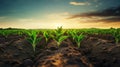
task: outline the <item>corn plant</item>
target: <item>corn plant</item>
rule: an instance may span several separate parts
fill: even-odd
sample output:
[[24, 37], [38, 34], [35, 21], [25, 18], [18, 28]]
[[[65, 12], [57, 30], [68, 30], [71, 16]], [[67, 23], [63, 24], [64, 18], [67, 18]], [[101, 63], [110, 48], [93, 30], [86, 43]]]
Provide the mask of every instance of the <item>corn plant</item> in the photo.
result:
[[74, 41], [74, 36], [77, 35], [76, 31], [74, 30], [69, 31], [68, 33], [72, 38]]
[[62, 27], [59, 27], [54, 31], [55, 35], [53, 35], [53, 39], [57, 42], [57, 46], [59, 47], [62, 41], [63, 41], [69, 37], [64, 35], [63, 36], [64, 32], [62, 31]]
[[29, 37], [27, 39], [29, 42], [30, 43], [32, 44], [33, 50], [35, 53], [36, 46], [42, 39], [42, 37], [37, 38], [39, 37], [37, 37], [38, 33], [39, 32], [34, 31], [30, 32], [32, 33], [28, 32]]
[[18, 31], [17, 34], [21, 36], [23, 35], [23, 31]]
[[72, 33], [73, 41], [74, 39], [77, 44], [78, 48], [80, 48], [80, 44], [84, 37], [85, 37], [82, 33], [79, 35], [75, 34], [77, 33]]
[[49, 36], [48, 32], [43, 32], [43, 36], [44, 36], [47, 44], [49, 37]]
[[114, 29], [114, 32], [113, 30], [112, 34], [115, 38], [115, 42], [117, 45], [120, 40], [120, 31], [118, 29]]
[[9, 34], [10, 36], [10, 31], [4, 30], [4, 32], [3, 30], [1, 34], [6, 38], [8, 37]]

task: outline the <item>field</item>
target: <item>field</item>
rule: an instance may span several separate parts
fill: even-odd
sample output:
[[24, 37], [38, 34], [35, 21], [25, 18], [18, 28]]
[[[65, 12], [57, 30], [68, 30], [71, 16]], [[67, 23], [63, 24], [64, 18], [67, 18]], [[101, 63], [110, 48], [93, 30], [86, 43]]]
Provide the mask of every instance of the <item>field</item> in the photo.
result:
[[31, 30], [33, 29], [28, 30], [22, 29], [0, 29], [0, 67], [120, 67], [120, 28], [116, 29], [115, 28], [105, 29], [98, 29], [94, 28], [88, 29], [62, 29], [62, 27], [57, 28], [59, 29], [50, 29], [52, 30], [46, 29], [40, 29], [42, 30], [36, 29]]

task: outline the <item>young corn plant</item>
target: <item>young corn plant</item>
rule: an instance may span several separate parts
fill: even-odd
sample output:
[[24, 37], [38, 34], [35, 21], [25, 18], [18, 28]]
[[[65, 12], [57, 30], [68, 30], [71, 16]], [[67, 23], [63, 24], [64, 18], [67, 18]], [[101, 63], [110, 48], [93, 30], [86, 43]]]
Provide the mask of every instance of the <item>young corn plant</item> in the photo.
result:
[[62, 27], [58, 27], [54, 32], [55, 35], [53, 35], [53, 38], [57, 43], [58, 48], [61, 44], [61, 42], [68, 38], [68, 36], [63, 35], [64, 33], [62, 29]]
[[21, 36], [23, 35], [23, 31], [18, 31], [17, 34]]
[[71, 36], [74, 41], [74, 36], [78, 34], [74, 31], [76, 30], [71, 30], [73, 31], [69, 31], [68, 33], [70, 36], [70, 38]]
[[115, 38], [115, 42], [117, 45], [120, 40], [120, 31], [118, 29], [114, 29], [114, 33], [113, 31], [112, 34]]
[[10, 32], [9, 32], [6, 30], [2, 32], [2, 34], [5, 38], [9, 37], [7, 36], [10, 35]]
[[43, 32], [43, 35], [45, 38], [47, 44], [50, 34], [49, 36], [48, 32]]
[[80, 48], [81, 42], [84, 38], [85, 37], [82, 33], [79, 35], [75, 34], [74, 33], [73, 38], [77, 44], [78, 48]]
[[42, 37], [37, 38], [39, 37], [37, 37], [38, 33], [39, 32], [33, 31], [32, 32], [28, 32], [29, 37], [27, 39], [29, 42], [30, 43], [32, 44], [33, 50], [35, 53], [36, 46], [42, 39]]

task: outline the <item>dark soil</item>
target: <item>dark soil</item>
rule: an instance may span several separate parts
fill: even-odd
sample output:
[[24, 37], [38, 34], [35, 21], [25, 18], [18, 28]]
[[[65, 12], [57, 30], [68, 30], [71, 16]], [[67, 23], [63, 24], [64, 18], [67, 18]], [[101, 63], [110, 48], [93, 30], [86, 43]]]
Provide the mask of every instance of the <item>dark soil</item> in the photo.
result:
[[96, 36], [97, 35], [93, 36], [94, 35], [90, 36], [91, 35], [88, 36], [82, 41], [81, 46], [81, 52], [82, 50], [84, 54], [95, 67], [120, 67], [120, 42], [119, 44], [115, 44], [115, 42], [114, 37], [113, 37], [109, 35], [102, 35], [104, 36], [100, 35]]
[[77, 46], [71, 39], [67, 39], [61, 43], [61, 44], [59, 47], [57, 46], [55, 41], [51, 39], [46, 44], [44, 37], [43, 40], [37, 45], [36, 50], [36, 52], [34, 52], [30, 43], [26, 40], [26, 36], [12, 35], [11, 35], [7, 37], [1, 36], [0, 37], [0, 67], [120, 67], [120, 42], [119, 44], [115, 44], [114, 37], [113, 37], [110, 35], [90, 35], [86, 36], [84, 40], [81, 43], [81, 47], [79, 48], [77, 48]]

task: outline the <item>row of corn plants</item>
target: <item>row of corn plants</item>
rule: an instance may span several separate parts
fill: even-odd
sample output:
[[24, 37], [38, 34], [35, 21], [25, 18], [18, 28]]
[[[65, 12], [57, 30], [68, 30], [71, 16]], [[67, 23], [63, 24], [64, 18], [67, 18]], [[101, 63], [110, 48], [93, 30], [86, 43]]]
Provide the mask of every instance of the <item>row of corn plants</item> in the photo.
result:
[[[64, 35], [66, 31], [63, 30], [62, 27], [58, 27], [57, 29], [52, 31], [53, 32], [47, 31], [42, 32], [42, 33], [46, 41], [46, 45], [50, 37], [56, 42], [58, 47], [60, 46], [63, 41], [69, 37], [71, 36], [65, 35]], [[28, 36], [28, 39], [27, 37], [28, 42], [32, 45], [33, 49], [34, 53], [35, 52], [36, 46], [42, 39], [43, 37], [38, 37], [39, 33], [39, 32], [32, 30], [33, 31], [29, 31], [27, 32]], [[75, 39], [75, 41], [78, 46], [79, 49], [80, 47], [80, 42], [84, 39], [84, 35], [82, 33], [79, 35], [76, 33], [71, 31], [70, 34], [72, 37], [74, 41]]]
[[[80, 48], [80, 44], [83, 39], [85, 38], [85, 34], [82, 33], [94, 34], [97, 33], [98, 35], [101, 34], [110, 34], [114, 36], [115, 37], [116, 45], [119, 41], [120, 43], [120, 29], [113, 29], [115, 28], [107, 29], [82, 29], [78, 30], [80, 29], [74, 30], [76, 29], [68, 30], [63, 30], [62, 27], [58, 27], [57, 29], [53, 30], [42, 30], [42, 32], [39, 30], [31, 30], [33, 31], [29, 30], [0, 30], [0, 35], [2, 35], [6, 37], [6, 39], [8, 35], [15, 34], [21, 35], [26, 34], [28, 35], [27, 39], [30, 44], [32, 45], [34, 53], [36, 49], [36, 45], [41, 41], [44, 36], [46, 43], [46, 45], [51, 37], [54, 41], [56, 41], [58, 47], [60, 46], [63, 41], [69, 37], [71, 37], [76, 43], [78, 47], [79, 48]], [[39, 36], [38, 36], [40, 32], [42, 33], [43, 37]], [[66, 33], [67, 31], [67, 35]]]

